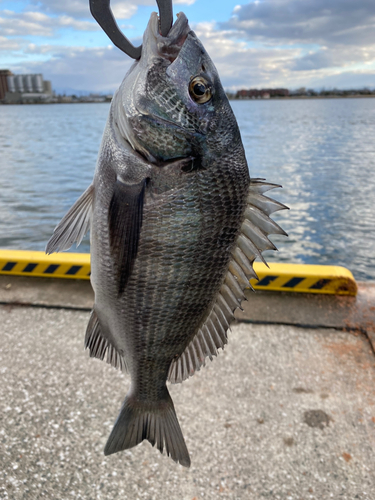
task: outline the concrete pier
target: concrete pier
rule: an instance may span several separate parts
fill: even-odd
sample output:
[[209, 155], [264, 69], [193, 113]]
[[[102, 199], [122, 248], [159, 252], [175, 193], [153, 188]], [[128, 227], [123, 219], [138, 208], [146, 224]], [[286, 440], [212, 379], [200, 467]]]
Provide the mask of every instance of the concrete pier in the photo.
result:
[[[0, 419], [0, 498], [16, 500], [23, 499], [149, 499], [186, 500], [223, 499], [260, 500], [264, 498], [284, 500], [331, 499], [375, 499], [375, 355], [368, 335], [360, 328], [347, 331], [336, 328], [305, 328], [283, 324], [264, 324], [237, 323], [229, 335], [229, 344], [221, 354], [186, 382], [169, 387], [192, 460], [191, 469], [183, 468], [145, 442], [133, 449], [105, 458], [103, 449], [129, 384], [129, 378], [102, 362], [89, 358], [83, 347], [84, 334], [89, 315], [90, 299], [77, 289], [70, 296], [71, 305], [62, 305], [61, 298], [70, 294], [55, 283], [55, 290], [60, 296], [60, 305], [50, 289], [50, 301], [39, 287], [39, 298], [31, 305], [22, 305], [21, 281], [0, 282]], [[250, 300], [247, 307], [265, 311], [274, 298], [262, 299], [257, 295], [258, 302]], [[276, 321], [268, 310], [268, 323]], [[86, 301], [81, 308], [79, 300]]]

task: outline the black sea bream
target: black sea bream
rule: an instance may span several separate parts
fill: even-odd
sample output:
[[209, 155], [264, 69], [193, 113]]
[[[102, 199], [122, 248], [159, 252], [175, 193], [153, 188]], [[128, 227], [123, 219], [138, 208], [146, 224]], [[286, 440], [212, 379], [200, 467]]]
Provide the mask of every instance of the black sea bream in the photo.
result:
[[86, 333], [85, 344], [91, 354], [131, 373], [131, 385], [105, 448], [106, 455], [130, 448], [146, 439], [184, 466], [190, 466], [190, 459], [166, 383], [180, 382], [191, 376], [227, 343], [227, 331], [251, 278], [256, 277], [251, 265], [263, 250], [275, 248], [266, 236], [271, 233], [286, 234], [269, 217], [270, 213], [285, 207], [262, 194], [276, 186], [259, 180], [251, 180], [237, 123], [211, 59], [181, 12], [166, 38], [159, 33], [158, 15], [153, 13], [145, 33], [141, 59], [134, 63], [113, 99], [93, 182], [58, 225], [47, 247], [47, 253], [69, 249], [74, 242], [79, 243], [86, 231], [91, 229], [91, 280], [95, 295], [95, 303]]

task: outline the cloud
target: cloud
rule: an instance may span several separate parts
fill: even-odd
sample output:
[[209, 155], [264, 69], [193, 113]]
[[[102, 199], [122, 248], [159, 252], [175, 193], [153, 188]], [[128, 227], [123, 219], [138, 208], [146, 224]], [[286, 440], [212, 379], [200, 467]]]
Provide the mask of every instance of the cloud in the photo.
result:
[[[218, 28], [224, 32], [226, 37], [230, 37], [236, 40], [246, 40], [256, 47], [259, 54], [263, 53], [266, 66], [271, 61], [279, 73], [277, 80], [295, 88], [301, 80], [318, 82], [327, 81], [331, 78], [344, 82], [344, 76], [341, 80], [337, 76], [337, 72], [351, 76], [351, 81], [358, 77], [358, 83], [363, 80], [363, 74], [371, 74], [371, 66], [375, 66], [375, 2], [371, 0], [360, 0], [356, 2], [346, 0], [273, 0], [264, 0], [236, 6], [232, 18], [227, 22], [218, 24]], [[280, 48], [286, 51], [292, 57], [280, 58]], [[260, 75], [265, 72], [260, 66]], [[247, 56], [251, 61], [252, 57], [249, 52]], [[367, 64], [368, 68], [362, 72]], [[297, 47], [298, 51], [292, 51]]]
[[[199, 23], [194, 29], [217, 67], [223, 86], [228, 89], [277, 87], [296, 88], [304, 86], [309, 88], [332, 87], [361, 87], [366, 86], [375, 87], [375, 72], [369, 62], [368, 69], [353, 69], [351, 65], [357, 58], [364, 59], [363, 49], [358, 47], [356, 52], [347, 47], [347, 53], [338, 50], [337, 54], [323, 49], [321, 53], [304, 54], [301, 48], [293, 46], [278, 48], [268, 46], [250, 47], [243, 41], [237, 41], [229, 37], [227, 32], [218, 30], [214, 23]], [[51, 80], [54, 88], [68, 91], [72, 89], [84, 91], [111, 92], [118, 88], [132, 62], [119, 50], [111, 46], [91, 48], [58, 46], [50, 44], [29, 44], [24, 49], [25, 56], [34, 56], [37, 60], [43, 56], [47, 61], [29, 62], [30, 57], [8, 69], [16, 73], [42, 73], [45, 79]], [[372, 60], [374, 52], [367, 52], [368, 61]], [[140, 40], [134, 40], [135, 45], [139, 45]]]
[[[317, 50], [307, 52], [304, 47], [290, 44], [285, 44], [281, 47], [268, 44], [262, 44], [249, 47], [247, 43], [231, 37], [229, 31], [219, 30], [215, 23], [199, 23], [194, 29], [212, 58], [218, 70], [224, 87], [229, 89], [246, 88], [276, 87], [297, 88], [302, 86], [311, 87], [333, 86], [348, 87], [361, 87], [365, 85], [371, 85], [371, 81], [375, 82], [375, 47], [365, 47], [335, 46], [330, 48], [322, 47]], [[359, 61], [368, 68], [357, 69]]]
[[99, 29], [95, 22], [84, 21], [80, 21], [66, 15], [55, 17], [49, 16], [40, 12], [29, 12], [17, 13], [8, 10], [0, 11], [0, 27], [2, 34], [9, 36], [26, 36], [28, 35], [52, 37], [56, 29], [67, 28], [67, 27], [82, 31], [95, 31]]
[[0, 52], [4, 52], [7, 53], [10, 51], [16, 51], [20, 50], [23, 44], [23, 40], [21, 39], [18, 40], [14, 39], [8, 39], [7, 37], [1, 36], [0, 37]]
[[311, 88], [323, 88], [321, 87], [332, 88], [351, 89], [368, 88], [375, 89], [375, 71], [357, 70], [352, 70], [354, 71], [338, 72], [322, 77], [315, 78], [311, 75], [309, 75], [308, 85], [304, 84], [303, 86], [308, 86]]
[[335, 43], [355, 45], [372, 44], [374, 40], [375, 18], [375, 2], [371, 0], [360, 0], [356, 2], [349, 0], [296, 0], [264, 0], [249, 3], [235, 8], [233, 17], [227, 23], [222, 23], [221, 28], [234, 30], [252, 39], [272, 41], [279, 43], [315, 43], [324, 44]]
[[298, 71], [306, 71], [320, 69], [335, 66], [337, 62], [331, 53], [326, 51], [321, 50], [317, 52], [312, 52], [302, 57], [296, 58], [291, 68]]
[[227, 32], [217, 30], [214, 23], [201, 23], [195, 26], [195, 31], [213, 60], [217, 68], [223, 84], [227, 88], [270, 86], [280, 86], [286, 75], [294, 63], [295, 58], [299, 56], [301, 49], [293, 48], [276, 49], [265, 47], [258, 48], [252, 47], [249, 48], [245, 42], [239, 42], [229, 37]]
[[29, 54], [40, 54], [49, 55], [49, 60], [19, 63], [9, 68], [15, 73], [42, 73], [45, 79], [51, 80], [53, 88], [66, 89], [73, 88], [77, 90], [103, 92], [110, 92], [115, 90], [120, 84], [130, 66], [133, 62], [119, 50], [111, 46], [98, 48], [71, 47], [48, 45], [41, 45], [29, 44], [25, 52]]
[[[29, 59], [10, 68], [15, 73], [42, 73], [45, 79], [51, 80], [54, 88], [73, 88], [79, 90], [106, 92], [115, 90], [120, 84], [132, 62], [129, 58], [119, 50], [111, 46], [92, 48], [58, 46], [50, 44], [29, 44], [24, 48], [25, 55], [45, 56], [46, 61], [28, 62]], [[202, 42], [215, 62], [224, 86], [229, 87], [244, 87], [278, 84], [285, 73], [285, 66], [292, 66], [295, 56], [299, 54], [297, 49], [285, 49], [274, 51], [266, 48], [261, 50], [249, 49], [244, 42], [237, 42], [227, 37], [224, 32], [217, 32], [214, 24], [205, 23], [197, 26], [196, 31]], [[134, 40], [134, 45], [139, 45], [140, 40]]]
[[360, 64], [372, 64], [375, 60], [375, 45], [368, 47], [362, 47], [334, 46], [330, 48], [325, 47], [313, 52], [312, 51], [303, 56], [296, 58], [291, 69], [298, 71], [318, 70], [325, 68], [330, 68], [334, 69], [341, 68], [343, 69]]
[[[65, 14], [77, 18], [91, 18], [91, 15], [89, 7], [89, 0], [31, 0], [31, 4], [35, 6], [40, 10], [47, 13], [58, 14]], [[111, 8], [117, 20], [118, 19], [128, 19], [134, 15], [140, 5], [148, 5], [155, 6], [155, 10], [157, 10], [156, 0], [111, 0]], [[174, 4], [179, 4], [192, 5], [197, 0], [175, 0]]]
[[75, 18], [90, 18], [91, 16], [89, 6], [89, 1], [83, 0], [63, 0], [65, 1], [57, 0], [31, 0], [30, 4], [34, 6], [39, 10], [46, 13], [59, 14], [65, 14]]
[[[311, 14], [311, 26], [320, 33], [319, 41], [312, 38], [297, 41], [298, 27], [308, 20], [308, 14], [304, 13], [300, 3], [293, 0], [266, 0], [257, 4], [264, 9], [252, 19], [245, 18], [243, 8], [256, 9], [253, 3], [235, 9], [235, 16], [227, 23], [201, 22], [193, 27], [216, 65], [225, 88], [234, 90], [240, 88], [284, 87], [292, 89], [304, 86], [310, 88], [330, 87], [335, 86], [341, 88], [370, 86], [375, 88], [375, 39], [368, 43], [340, 43], [330, 40], [331, 33], [323, 34], [323, 25], [328, 22], [323, 13], [321, 0], [316, 0], [316, 4], [306, 0], [307, 11]], [[15, 51], [13, 71], [17, 73], [41, 72], [57, 88], [110, 92], [117, 88], [132, 62], [120, 51], [110, 45], [94, 48], [57, 46], [52, 37], [50, 43], [37, 45], [26, 39], [22, 42], [21, 35], [33, 34], [48, 37], [65, 26], [71, 26], [73, 30], [100, 30], [96, 23], [68, 15], [51, 16], [41, 12], [25, 12], [17, 15], [7, 10], [0, 20], [3, 36], [0, 40], [9, 52]], [[245, 32], [244, 23], [254, 22], [259, 32], [253, 37], [251, 29]], [[361, 0], [357, 10], [363, 10], [369, 15], [369, 4]], [[289, 27], [291, 37], [280, 38], [285, 26]], [[353, 32], [360, 30], [361, 25], [348, 27], [348, 22], [345, 27]], [[337, 7], [337, 0], [328, 5], [333, 13]], [[362, 13], [355, 16], [365, 22], [371, 22], [370, 17], [366, 20]], [[285, 13], [278, 19], [276, 13], [288, 9], [289, 17]], [[154, 4], [151, 0], [142, 0], [143, 3]], [[318, 13], [320, 13], [320, 32], [318, 28]], [[73, 7], [76, 3], [68, 1], [67, 5]], [[135, 40], [134, 44], [139, 45], [142, 40]], [[269, 8], [271, 4], [277, 12]], [[277, 32], [277, 25], [282, 27]], [[19, 48], [23, 48], [23, 56]]]
[[119, 3], [114, 3], [112, 7], [112, 11], [114, 15], [115, 19], [128, 19], [132, 17], [137, 11], [137, 7], [134, 3], [130, 4], [127, 4], [123, 2]]

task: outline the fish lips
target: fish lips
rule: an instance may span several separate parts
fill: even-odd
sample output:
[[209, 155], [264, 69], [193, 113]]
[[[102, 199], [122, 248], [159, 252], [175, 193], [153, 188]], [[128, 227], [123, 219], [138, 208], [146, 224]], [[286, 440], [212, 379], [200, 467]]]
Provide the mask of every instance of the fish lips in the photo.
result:
[[188, 21], [184, 13], [177, 14], [177, 19], [171, 28], [167, 36], [163, 37], [160, 33], [159, 19], [157, 13], [152, 13], [146, 30], [144, 34], [141, 60], [148, 61], [154, 57], [161, 57], [171, 62], [173, 62], [177, 57], [191, 29], [189, 26]]

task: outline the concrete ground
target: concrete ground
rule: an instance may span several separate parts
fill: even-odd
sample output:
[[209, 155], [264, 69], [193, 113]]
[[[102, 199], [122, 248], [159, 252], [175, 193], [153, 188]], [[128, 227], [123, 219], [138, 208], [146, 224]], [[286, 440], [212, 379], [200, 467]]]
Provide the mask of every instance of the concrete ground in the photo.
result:
[[258, 325], [241, 323], [233, 327], [229, 345], [215, 360], [181, 385], [171, 386], [171, 393], [192, 460], [190, 470], [178, 465], [145, 442], [133, 449], [107, 457], [103, 456], [103, 449], [129, 384], [129, 379], [103, 362], [91, 359], [83, 349], [83, 337], [89, 314], [83, 311], [2, 305], [0, 309], [0, 499], [93, 499], [161, 499], [169, 500], [240, 499], [260, 500], [265, 498], [285, 500], [330, 499], [375, 499], [375, 355], [366, 336], [330, 329], [307, 329], [283, 325]]

